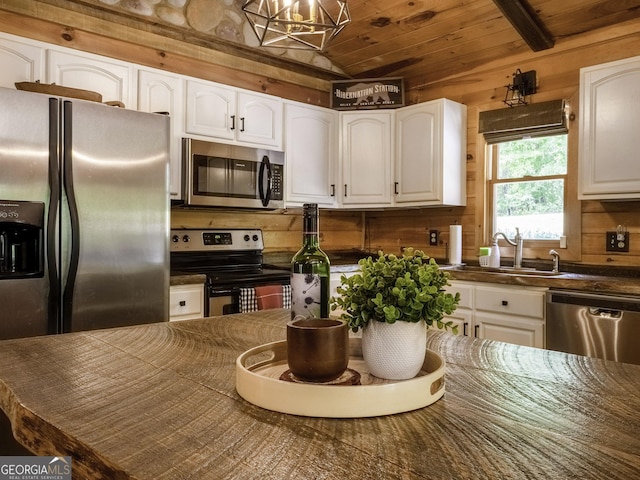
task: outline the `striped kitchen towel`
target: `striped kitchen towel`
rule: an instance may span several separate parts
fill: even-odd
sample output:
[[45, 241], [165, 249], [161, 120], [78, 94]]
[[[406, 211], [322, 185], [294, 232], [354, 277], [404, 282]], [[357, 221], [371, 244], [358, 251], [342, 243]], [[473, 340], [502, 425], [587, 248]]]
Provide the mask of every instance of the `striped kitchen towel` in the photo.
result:
[[291, 308], [291, 292], [290, 285], [272, 285], [260, 286], [253, 288], [240, 288], [239, 309], [241, 313], [253, 312], [266, 309], [279, 308]]

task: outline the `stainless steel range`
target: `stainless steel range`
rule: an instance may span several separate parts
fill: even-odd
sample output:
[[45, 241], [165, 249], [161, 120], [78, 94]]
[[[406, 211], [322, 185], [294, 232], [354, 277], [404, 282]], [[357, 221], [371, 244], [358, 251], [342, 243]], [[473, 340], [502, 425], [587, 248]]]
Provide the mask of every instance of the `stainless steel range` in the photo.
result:
[[289, 269], [265, 268], [263, 264], [263, 253], [264, 247], [262, 231], [258, 229], [182, 229], [180, 230], [171, 230], [171, 240], [170, 253], [172, 274], [204, 274], [207, 278], [206, 282], [205, 315], [212, 316], [236, 313], [241, 312], [241, 293], [257, 287], [269, 285], [289, 285]]

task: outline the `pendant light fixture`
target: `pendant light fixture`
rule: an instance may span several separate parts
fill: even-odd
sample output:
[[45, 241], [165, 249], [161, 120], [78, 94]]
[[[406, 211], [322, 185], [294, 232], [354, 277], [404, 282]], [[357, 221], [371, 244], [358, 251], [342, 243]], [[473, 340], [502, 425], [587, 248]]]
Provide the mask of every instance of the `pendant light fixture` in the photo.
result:
[[323, 51], [331, 40], [351, 21], [346, 0], [246, 0], [242, 8], [261, 46], [294, 49], [302, 49]]

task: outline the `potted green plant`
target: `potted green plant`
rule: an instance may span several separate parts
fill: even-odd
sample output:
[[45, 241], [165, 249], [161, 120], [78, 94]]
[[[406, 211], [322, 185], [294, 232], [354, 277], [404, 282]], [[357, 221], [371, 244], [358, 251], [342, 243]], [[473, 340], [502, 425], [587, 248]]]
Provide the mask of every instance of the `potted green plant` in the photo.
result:
[[341, 285], [336, 288], [339, 296], [331, 298], [331, 310], [342, 309], [341, 318], [347, 322], [352, 331], [362, 330], [362, 349], [364, 359], [371, 374], [382, 378], [397, 379], [413, 378], [420, 370], [426, 351], [426, 332], [428, 327], [434, 325], [440, 328], [448, 328], [457, 334], [457, 329], [451, 321], [445, 322], [443, 318], [444, 314], [451, 314], [456, 308], [461, 296], [445, 292], [445, 288], [448, 284], [449, 274], [441, 270], [435, 260], [419, 250], [405, 248], [401, 257], [379, 251], [377, 259], [370, 257], [359, 260], [361, 272], [349, 277], [341, 276]]

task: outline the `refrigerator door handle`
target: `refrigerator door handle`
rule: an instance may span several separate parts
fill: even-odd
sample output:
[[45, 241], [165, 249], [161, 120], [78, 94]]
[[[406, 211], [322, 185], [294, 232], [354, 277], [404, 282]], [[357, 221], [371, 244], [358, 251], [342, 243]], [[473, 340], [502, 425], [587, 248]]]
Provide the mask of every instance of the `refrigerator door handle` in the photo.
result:
[[62, 332], [67, 332], [71, 331], [72, 325], [72, 313], [73, 297], [79, 261], [80, 243], [80, 236], [79, 219], [73, 179], [72, 146], [72, 102], [68, 101], [63, 101], [63, 129], [62, 133], [63, 155], [63, 186], [66, 193], [69, 211], [70, 227], [70, 254], [67, 278], [64, 288], [62, 302]]
[[48, 300], [48, 306], [49, 320], [47, 328], [48, 334], [61, 333], [61, 321], [59, 308], [60, 286], [57, 249], [59, 246], [57, 225], [59, 217], [61, 193], [59, 147], [60, 103], [58, 98], [49, 98], [49, 175], [48, 179], [49, 187], [49, 209], [47, 215], [47, 233], [46, 244], [47, 274], [49, 287]]

